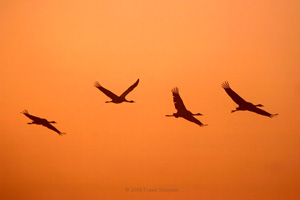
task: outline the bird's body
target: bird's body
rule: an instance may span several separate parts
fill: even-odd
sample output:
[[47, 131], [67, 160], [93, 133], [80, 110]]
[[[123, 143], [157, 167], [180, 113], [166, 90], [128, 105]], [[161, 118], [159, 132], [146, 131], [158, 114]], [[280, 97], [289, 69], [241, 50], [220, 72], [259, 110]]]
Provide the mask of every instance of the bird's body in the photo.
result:
[[60, 131], [50, 124], [53, 123], [57, 123], [54, 121], [49, 121], [45, 119], [34, 116], [30, 114], [29, 114], [27, 110], [25, 110], [21, 113], [23, 114], [27, 117], [33, 121], [27, 124], [31, 124], [42, 125], [54, 131], [60, 135], [65, 134], [65, 133], [60, 132]]
[[193, 114], [193, 113], [186, 109], [186, 108], [179, 94], [178, 88], [174, 88], [172, 91], [174, 104], [177, 111], [177, 113], [173, 113], [172, 115], [165, 115], [168, 117], [177, 117], [175, 118], [181, 117], [187, 120], [195, 123], [199, 125], [200, 126], [207, 126], [207, 124], [204, 124], [202, 123], [197, 119], [193, 116], [199, 115], [197, 116], [201, 116], [203, 114], [199, 113]]
[[118, 104], [123, 102], [134, 103], [134, 101], [130, 100], [129, 102], [126, 98], [127, 94], [131, 92], [138, 84], [139, 82], [139, 78], [137, 81], [124, 92], [119, 96], [118, 96], [112, 92], [105, 88], [100, 85], [99, 82], [95, 82], [94, 86], [97, 88], [107, 96], [112, 99], [110, 100], [112, 101], [107, 101], [104, 103], [114, 103]]
[[222, 85], [222, 87], [231, 98], [234, 102], [238, 104], [238, 108], [237, 106], [236, 110], [232, 110], [231, 112], [242, 111], [249, 111], [262, 115], [267, 116], [271, 118], [279, 114], [271, 114], [257, 107], [264, 107], [262, 106], [264, 105], [260, 104], [255, 105], [251, 103], [246, 101], [242, 98], [236, 93], [231, 89], [228, 82], [224, 82]]

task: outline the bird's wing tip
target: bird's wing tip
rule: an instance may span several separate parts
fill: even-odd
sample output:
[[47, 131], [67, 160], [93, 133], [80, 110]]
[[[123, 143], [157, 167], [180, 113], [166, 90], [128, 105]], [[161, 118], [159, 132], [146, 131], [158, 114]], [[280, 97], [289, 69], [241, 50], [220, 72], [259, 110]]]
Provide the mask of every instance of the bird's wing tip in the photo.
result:
[[225, 88], [230, 88], [228, 81], [226, 81], [222, 83], [222, 88], [227, 89]]
[[100, 83], [97, 81], [95, 81], [94, 86], [97, 87], [101, 87]]
[[24, 114], [28, 114], [28, 110], [26, 109], [25, 109], [20, 113]]
[[135, 83], [135, 84], [139, 84], [139, 79], [140, 81], [139, 77], [136, 82]]
[[173, 93], [177, 93], [178, 95], [179, 91], [178, 87], [174, 87], [172, 90]]

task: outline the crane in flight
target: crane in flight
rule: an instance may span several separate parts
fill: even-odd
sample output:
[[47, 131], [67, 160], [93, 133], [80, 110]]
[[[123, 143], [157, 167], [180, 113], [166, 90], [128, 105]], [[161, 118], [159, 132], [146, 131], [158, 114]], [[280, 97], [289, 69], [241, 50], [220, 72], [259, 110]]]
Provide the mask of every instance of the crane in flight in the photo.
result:
[[226, 80], [222, 85], [222, 87], [231, 98], [234, 102], [238, 104], [238, 107], [236, 107], [236, 110], [233, 110], [231, 111], [232, 113], [238, 111], [246, 111], [246, 110], [262, 115], [266, 116], [271, 118], [278, 115], [279, 114], [271, 114], [257, 107], [263, 107], [263, 105], [261, 104], [257, 104], [255, 105], [251, 103], [246, 101], [242, 98], [230, 88], [229, 84]]
[[23, 114], [27, 117], [33, 121], [29, 123], [26, 123], [32, 125], [30, 124], [42, 125], [54, 131], [60, 135], [67, 134], [61, 132], [53, 126], [52, 127], [51, 123], [57, 123], [54, 121], [49, 121], [46, 119], [41, 118], [34, 116], [30, 114], [29, 114], [27, 110], [22, 111], [24, 112], [20, 112]]
[[193, 113], [186, 109], [186, 108], [179, 94], [179, 91], [177, 87], [173, 89], [172, 88], [173, 99], [175, 107], [177, 111], [177, 113], [173, 113], [172, 115], [166, 115], [166, 117], [174, 117], [176, 118], [181, 117], [189, 121], [197, 124], [202, 127], [203, 126], [207, 126], [207, 124], [204, 124], [202, 123], [196, 118], [193, 116], [202, 116], [202, 114], [200, 113], [193, 114]]
[[94, 86], [97, 88], [107, 96], [112, 99], [110, 100], [112, 101], [107, 101], [104, 103], [120, 103], [124, 102], [133, 103], [135, 102], [133, 100], [129, 100], [129, 101], [125, 98], [128, 94], [129, 93], [138, 85], [139, 81], [139, 79], [124, 92], [119, 96], [118, 96], [112, 92], [105, 88], [100, 85], [99, 82], [95, 82]]

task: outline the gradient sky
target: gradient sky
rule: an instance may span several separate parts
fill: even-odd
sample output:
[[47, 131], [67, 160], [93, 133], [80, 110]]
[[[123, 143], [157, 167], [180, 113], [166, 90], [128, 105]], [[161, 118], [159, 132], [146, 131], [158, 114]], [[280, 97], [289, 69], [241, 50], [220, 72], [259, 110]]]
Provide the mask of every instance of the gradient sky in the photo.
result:
[[[69, 199], [195, 199], [218, 200], [253, 199], [280, 199], [289, 200], [300, 199], [300, 142], [300, 93], [299, 64], [300, 42], [300, 2], [293, 0], [254, 0], [250, 1], [216, 0], [173, 1], [151, 0], [106, 1], [98, 0], [52, 0], [11, 0], [0, 2], [0, 78], [0, 197], [7, 200], [20, 199], [60, 200]], [[248, 101], [265, 105], [264, 110], [280, 115], [272, 119], [249, 112], [229, 113], [236, 105], [221, 87], [223, 81], [228, 81], [233, 89]], [[164, 114], [172, 114], [175, 110], [172, 100], [171, 88], [179, 87], [181, 97], [190, 111], [204, 113], [198, 119], [209, 126], [202, 128], [183, 119], [165, 118]], [[93, 86], [95, 81], [119, 95], [139, 78], [141, 83], [127, 97], [136, 104], [104, 104], [108, 98]], [[25, 109], [34, 115], [57, 121], [56, 128], [68, 134], [61, 137], [45, 127], [26, 124], [31, 121], [19, 112]], [[175, 192], [128, 192], [125, 188], [157, 189], [162, 188], [179, 190]]]

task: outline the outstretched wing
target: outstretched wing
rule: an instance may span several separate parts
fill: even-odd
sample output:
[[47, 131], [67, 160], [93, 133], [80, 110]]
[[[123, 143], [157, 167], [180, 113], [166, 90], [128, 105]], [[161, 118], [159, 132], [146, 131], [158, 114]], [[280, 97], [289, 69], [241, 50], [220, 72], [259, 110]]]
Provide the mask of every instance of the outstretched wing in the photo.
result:
[[47, 122], [48, 123], [43, 123], [42, 125], [54, 131], [59, 134], [63, 134], [61, 132], [49, 123]]
[[240, 105], [241, 104], [247, 102], [242, 98], [230, 88], [229, 84], [226, 80], [222, 85], [222, 87], [231, 98], [234, 102]]
[[183, 111], [187, 110], [179, 94], [179, 91], [177, 87], [176, 86], [173, 90], [172, 88], [173, 98], [174, 104], [176, 109], [179, 111]]
[[197, 124], [202, 127], [203, 126], [207, 126], [207, 124], [204, 124], [202, 123], [196, 118], [191, 115], [187, 116], [183, 116], [183, 118], [189, 121]]
[[259, 108], [255, 107], [255, 108], [248, 111], [254, 112], [258, 114], [266, 116], [271, 118], [276, 116], [279, 114], [271, 114]]
[[124, 97], [129, 93], [138, 85], [139, 81], [139, 78], [137, 81], [124, 92], [122, 93], [120, 97]]
[[22, 113], [29, 118], [34, 121], [41, 120], [41, 118], [34, 116], [29, 114], [27, 109], [25, 109]]
[[112, 100], [115, 99], [119, 98], [119, 97], [110, 91], [100, 85], [99, 82], [95, 82], [94, 86], [104, 93], [106, 95], [112, 99]]

